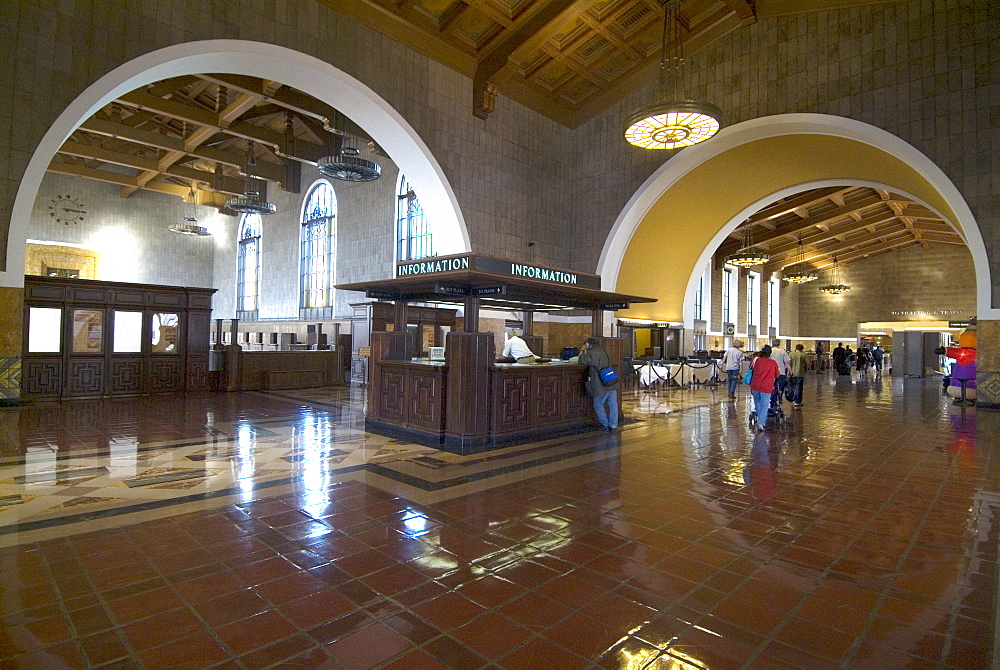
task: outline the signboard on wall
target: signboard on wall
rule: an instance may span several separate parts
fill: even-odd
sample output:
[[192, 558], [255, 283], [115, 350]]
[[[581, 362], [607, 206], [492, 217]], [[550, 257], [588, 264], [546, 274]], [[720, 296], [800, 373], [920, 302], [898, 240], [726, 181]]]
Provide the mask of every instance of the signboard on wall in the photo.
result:
[[558, 284], [601, 289], [601, 280], [599, 276], [579, 273], [536, 265], [531, 263], [469, 255], [440, 258], [430, 258], [418, 261], [411, 261], [397, 264], [396, 273], [398, 278], [417, 275], [430, 275], [471, 269], [516, 277], [520, 277]]

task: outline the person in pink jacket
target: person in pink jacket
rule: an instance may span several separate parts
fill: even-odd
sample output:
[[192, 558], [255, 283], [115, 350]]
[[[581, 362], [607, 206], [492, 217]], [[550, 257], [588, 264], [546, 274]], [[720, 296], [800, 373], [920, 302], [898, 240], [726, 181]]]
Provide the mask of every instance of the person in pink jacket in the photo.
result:
[[779, 374], [778, 365], [771, 357], [772, 348], [768, 345], [764, 345], [750, 366], [753, 373], [750, 385], [751, 392], [755, 408], [758, 432], [763, 431], [766, 423], [771, 394], [774, 388], [774, 384]]

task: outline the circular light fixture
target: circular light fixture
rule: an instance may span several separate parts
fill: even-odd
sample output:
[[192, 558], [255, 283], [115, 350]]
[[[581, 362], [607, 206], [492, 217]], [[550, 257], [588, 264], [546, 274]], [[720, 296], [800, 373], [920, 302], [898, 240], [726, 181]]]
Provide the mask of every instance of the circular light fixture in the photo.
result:
[[753, 250], [745, 250], [725, 257], [725, 262], [729, 264], [741, 267], [749, 267], [766, 264], [770, 258], [769, 254]]
[[184, 223], [174, 224], [169, 227], [169, 230], [176, 233], [194, 236], [210, 236], [211, 234], [206, 228], [197, 224], [197, 219], [193, 217], [184, 217]]
[[[256, 175], [256, 162], [253, 151], [253, 143], [248, 140], [246, 155], [246, 166], [244, 172], [245, 179], [244, 183], [245, 187], [244, 194], [240, 196], [236, 196], [227, 200], [224, 205], [225, 208], [240, 214], [249, 214], [268, 215], [276, 212], [276, 206], [260, 197], [260, 192], [254, 189], [254, 185], [259, 181]], [[263, 183], [266, 191], [266, 182]]]
[[674, 149], [693, 145], [709, 139], [717, 133], [721, 126], [721, 110], [709, 103], [690, 101], [679, 101], [648, 106], [630, 117], [626, 124], [624, 135], [625, 140], [635, 146], [648, 149]]
[[381, 167], [376, 163], [359, 157], [359, 149], [347, 147], [342, 149], [335, 155], [321, 158], [317, 163], [317, 168], [321, 175], [334, 179], [352, 182], [368, 182], [376, 180], [380, 177]]
[[839, 295], [847, 292], [851, 290], [850, 286], [843, 284], [840, 280], [840, 271], [837, 257], [835, 255], [832, 274], [833, 276], [833, 280], [831, 284], [820, 287], [819, 290], [822, 292], [833, 295]]
[[786, 273], [782, 273], [782, 279], [791, 283], [804, 283], [818, 279], [819, 276], [817, 272], [804, 270], [802, 271], [798, 271]]
[[247, 191], [241, 196], [236, 196], [225, 201], [225, 208], [237, 213], [244, 214], [251, 214], [268, 215], [276, 212], [276, 206], [261, 199], [258, 192], [254, 191]]

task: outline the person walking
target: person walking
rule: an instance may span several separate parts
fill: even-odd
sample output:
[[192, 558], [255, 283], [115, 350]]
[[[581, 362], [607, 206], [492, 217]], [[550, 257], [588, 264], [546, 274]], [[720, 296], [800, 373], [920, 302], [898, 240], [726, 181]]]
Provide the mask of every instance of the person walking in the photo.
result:
[[808, 367], [808, 360], [802, 344], [798, 344], [790, 356], [790, 373], [789, 384], [791, 399], [794, 408], [801, 408], [803, 392], [804, 376]]
[[876, 377], [881, 376], [883, 364], [884, 352], [880, 345], [876, 344], [871, 353]]
[[728, 386], [728, 398], [736, 398], [736, 390], [740, 381], [741, 373], [740, 375], [741, 363], [745, 357], [743, 350], [744, 344], [743, 340], [734, 340], [733, 345], [724, 354], [722, 358], [722, 367], [727, 372]]
[[617, 380], [606, 384], [601, 380], [600, 371], [612, 365], [609, 355], [600, 345], [599, 340], [594, 337], [587, 337], [583, 346], [583, 350], [578, 359], [579, 364], [587, 366], [586, 388], [587, 392], [592, 398], [596, 415], [603, 429], [613, 431], [618, 428], [619, 409], [617, 395]]
[[772, 352], [771, 357], [776, 363], [778, 367], [779, 373], [777, 380], [779, 394], [783, 392], [790, 375], [790, 354], [780, 347], [781, 341], [775, 338], [771, 343]]
[[849, 368], [846, 373], [844, 370], [848, 355], [847, 350], [843, 347], [843, 343], [838, 343], [837, 347], [832, 350], [832, 357], [837, 374], [849, 374]]
[[757, 432], [764, 431], [767, 418], [771, 395], [778, 375], [778, 366], [775, 361], [771, 359], [771, 347], [765, 344], [751, 364], [752, 376], [750, 387], [756, 414]]
[[815, 357], [816, 373], [818, 374], [824, 372], [828, 368], [825, 348], [822, 342], [817, 341], [815, 345]]

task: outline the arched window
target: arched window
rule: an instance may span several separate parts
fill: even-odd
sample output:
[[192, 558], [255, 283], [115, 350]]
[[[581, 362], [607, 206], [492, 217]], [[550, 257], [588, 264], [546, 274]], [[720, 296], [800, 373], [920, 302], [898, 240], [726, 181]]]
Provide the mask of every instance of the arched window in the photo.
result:
[[400, 262], [422, 258], [434, 255], [431, 226], [425, 215], [417, 197], [405, 176], [401, 174], [397, 193], [396, 260]]
[[301, 309], [307, 312], [302, 317], [314, 317], [331, 316], [332, 300], [332, 286], [335, 275], [336, 222], [337, 206], [334, 189], [328, 182], [320, 181], [310, 191], [305, 201], [302, 214], [301, 237]]
[[240, 220], [237, 267], [237, 309], [240, 313], [239, 318], [243, 319], [252, 318], [259, 308], [261, 263], [261, 216], [257, 214], [244, 214]]

